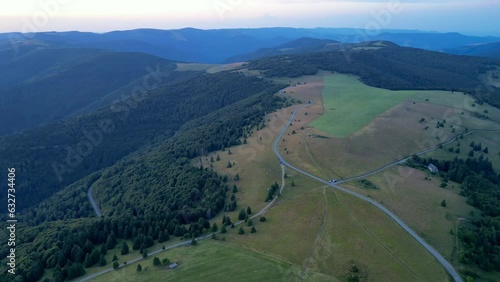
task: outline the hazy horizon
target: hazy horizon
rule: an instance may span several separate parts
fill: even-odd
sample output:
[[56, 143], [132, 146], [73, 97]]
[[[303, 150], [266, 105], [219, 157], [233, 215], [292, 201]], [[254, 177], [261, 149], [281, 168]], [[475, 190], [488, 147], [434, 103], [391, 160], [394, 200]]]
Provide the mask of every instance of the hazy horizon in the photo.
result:
[[462, 0], [455, 1], [447, 0], [434, 1], [426, 0], [383, 1], [377, 0], [349, 0], [345, 1], [327, 0], [207, 0], [187, 0], [173, 4], [166, 1], [152, 0], [139, 2], [110, 0], [105, 2], [93, 0], [83, 1], [64, 0], [26, 1], [15, 3], [0, 0], [3, 5], [0, 15], [3, 24], [0, 28], [0, 32], [80, 31], [102, 33], [117, 30], [126, 30], [143, 28], [164, 29], [176, 29], [189, 27], [203, 29], [253, 28], [270, 27], [314, 28], [318, 27], [331, 28], [360, 28], [376, 32], [382, 29], [395, 29], [443, 32], [457, 32], [468, 35], [490, 36], [500, 36], [500, 19], [496, 15], [500, 8], [500, 0], [481, 0], [473, 3]]

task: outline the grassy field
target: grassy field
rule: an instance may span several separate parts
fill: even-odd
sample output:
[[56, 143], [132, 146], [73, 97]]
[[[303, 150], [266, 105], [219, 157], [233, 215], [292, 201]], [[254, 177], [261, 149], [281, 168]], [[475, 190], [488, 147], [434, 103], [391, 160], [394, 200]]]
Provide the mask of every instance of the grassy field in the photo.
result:
[[[450, 233], [450, 229], [456, 233], [456, 225], [463, 219], [470, 218], [470, 211], [478, 212], [466, 203], [466, 198], [459, 195], [459, 185], [450, 182], [449, 186], [445, 189], [439, 187], [441, 180], [432, 176], [429, 172], [417, 170], [407, 167], [397, 167], [367, 178], [380, 189], [364, 189], [358, 182], [348, 183], [347, 187], [362, 194], [367, 195], [381, 202], [408, 224], [428, 242], [433, 246], [446, 258], [456, 262], [457, 257], [453, 255], [455, 246], [454, 235]], [[442, 200], [446, 200], [447, 206], [446, 209], [440, 205]]]
[[[372, 281], [447, 281], [447, 275], [444, 270], [430, 254], [393, 221], [375, 207], [347, 194], [329, 189], [327, 194], [328, 204], [328, 215], [323, 232], [321, 233], [314, 253], [319, 254], [313, 257], [317, 268], [312, 269], [326, 273], [333, 273], [345, 281], [349, 274], [357, 275], [361, 280]], [[352, 273], [351, 269], [354, 264], [359, 269], [359, 273]]]
[[[191, 247], [183, 247], [171, 250], [167, 252], [156, 255], [160, 260], [167, 258], [172, 262], [176, 262], [180, 265], [175, 269], [167, 271], [165, 266], [159, 267], [153, 266], [153, 257], [149, 257], [148, 259], [108, 273], [90, 281], [167, 281], [187, 281], [187, 282], [198, 281], [299, 281], [300, 275], [300, 269], [295, 266], [268, 256], [240, 248], [230, 243], [213, 240], [205, 240], [199, 242], [197, 246]], [[143, 271], [137, 272], [137, 264], [141, 264]]]
[[[468, 270], [478, 274], [486, 281], [496, 281], [500, 280], [500, 274], [496, 272], [486, 272], [469, 265], [463, 265], [459, 263], [460, 244], [456, 236], [458, 226], [480, 214], [479, 211], [466, 203], [466, 198], [459, 195], [460, 185], [450, 182], [447, 188], [439, 188], [441, 180], [428, 172], [405, 167], [397, 167], [367, 178], [379, 188], [377, 189], [365, 189], [358, 182], [346, 183], [346, 187], [352, 190], [371, 197], [382, 203], [397, 215], [404, 221], [454, 265], [458, 271]], [[446, 207], [441, 206], [442, 199], [446, 201]]]
[[325, 112], [321, 117], [314, 121], [311, 125], [336, 137], [345, 137], [362, 128], [368, 124], [375, 118], [390, 108], [405, 100], [414, 93], [411, 91], [392, 91], [368, 86], [360, 82], [356, 77], [342, 74], [335, 74], [324, 77], [323, 104], [324, 102]]

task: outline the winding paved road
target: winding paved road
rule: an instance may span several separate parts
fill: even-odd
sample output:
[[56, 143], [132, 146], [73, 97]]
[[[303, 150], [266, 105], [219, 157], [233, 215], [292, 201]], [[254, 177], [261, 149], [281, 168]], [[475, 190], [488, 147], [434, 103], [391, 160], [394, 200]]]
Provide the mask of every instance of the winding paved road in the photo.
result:
[[[341, 187], [337, 184], [329, 182], [316, 176], [295, 167], [283, 159], [279, 151], [278, 146], [279, 142], [282, 140], [283, 136], [298, 112], [309, 105], [304, 105], [299, 107], [295, 110], [287, 123], [274, 143], [273, 149], [276, 155], [282, 164], [298, 172], [322, 183], [349, 194], [368, 202], [384, 212], [416, 240], [420, 244], [435, 257], [448, 273], [452, 276], [455, 281], [459, 282], [463, 281], [459, 274], [455, 270], [451, 264], [438, 252], [432, 247], [424, 241], [421, 237], [394, 214], [386, 208], [377, 202], [365, 196]], [[373, 174], [403, 161], [407, 159], [406, 158], [370, 173]], [[435, 148], [424, 151], [425, 152], [429, 152]], [[452, 139], [449, 143], [453, 142], [456, 139]], [[342, 180], [347, 182], [348, 179]], [[363, 177], [362, 175], [357, 178]]]
[[[284, 180], [286, 166], [300, 173], [329, 186], [354, 196], [370, 203], [385, 213], [399, 225], [420, 244], [433, 255], [444, 268], [453, 278], [457, 282], [463, 282], [460, 276], [449, 262], [436, 251], [433, 247], [428, 244], [400, 219], [390, 211], [379, 203], [370, 198], [339, 186], [339, 183], [363, 178], [381, 171], [398, 164], [405, 162], [409, 157], [404, 158], [388, 165], [363, 175], [344, 179], [335, 183], [331, 183], [321, 178], [295, 167], [283, 159], [278, 149], [278, 145], [290, 125], [298, 112], [302, 109], [313, 104], [306, 104], [299, 107], [295, 110], [285, 126], [276, 139], [273, 146], [274, 152], [281, 162], [280, 166], [282, 171], [282, 181], [280, 191], [281, 194], [285, 186]], [[189, 245], [191, 240], [187, 240], [167, 247], [163, 250], [161, 249], [147, 254], [150, 256], [165, 251], [179, 247]], [[114, 270], [113, 268], [109, 268], [98, 273], [96, 273], [80, 279], [77, 281], [87, 281]], [[258, 217], [268, 210], [274, 203], [278, 199], [278, 195], [271, 201], [265, 207], [251, 217], [251, 219]], [[101, 216], [102, 214], [92, 196], [92, 185], [88, 191], [88, 196], [97, 215]], [[209, 238], [213, 235], [211, 233], [195, 238], [198, 240]], [[439, 145], [435, 147], [421, 152], [416, 155], [424, 154], [437, 149]], [[142, 256], [126, 262], [129, 264], [142, 260]], [[454, 141], [460, 135], [457, 135], [449, 141], [440, 145], [446, 145]], [[235, 222], [235, 226], [242, 224], [244, 221]], [[469, 131], [466, 135], [471, 134], [478, 131]], [[125, 264], [120, 264], [120, 268], [126, 266]]]

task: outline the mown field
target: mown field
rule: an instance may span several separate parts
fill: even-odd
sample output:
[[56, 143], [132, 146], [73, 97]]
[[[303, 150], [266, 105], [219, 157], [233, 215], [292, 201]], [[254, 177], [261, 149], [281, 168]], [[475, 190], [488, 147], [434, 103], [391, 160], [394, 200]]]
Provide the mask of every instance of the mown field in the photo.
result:
[[390, 108], [405, 100], [413, 94], [412, 91], [392, 91], [368, 86], [360, 82], [356, 77], [342, 74], [335, 74], [333, 75], [324, 76], [323, 102], [325, 110], [324, 114], [319, 118], [312, 122], [311, 125], [336, 137], [346, 137], [365, 126], [378, 116]]

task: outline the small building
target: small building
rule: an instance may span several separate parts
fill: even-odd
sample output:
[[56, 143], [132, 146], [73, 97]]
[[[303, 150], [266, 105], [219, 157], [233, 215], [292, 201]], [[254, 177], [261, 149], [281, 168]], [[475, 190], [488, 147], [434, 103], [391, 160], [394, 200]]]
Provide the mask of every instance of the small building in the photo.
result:
[[178, 264], [174, 262], [175, 263], [171, 263], [168, 267], [169, 269], [173, 269], [177, 267], [178, 265]]
[[428, 169], [433, 173], [437, 173], [439, 172], [438, 168], [434, 165], [433, 164], [429, 164]]

